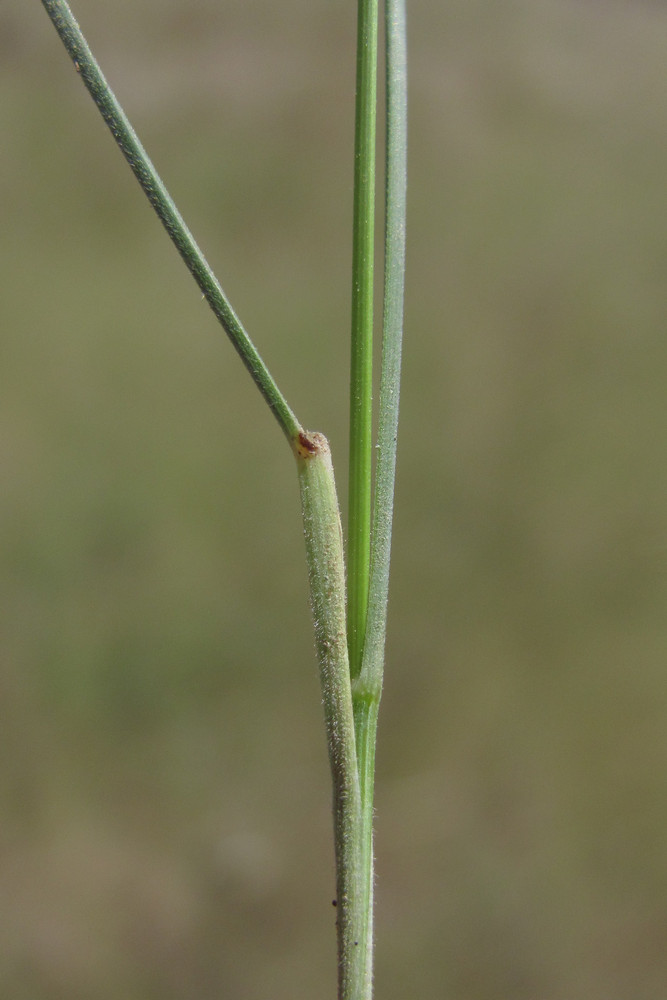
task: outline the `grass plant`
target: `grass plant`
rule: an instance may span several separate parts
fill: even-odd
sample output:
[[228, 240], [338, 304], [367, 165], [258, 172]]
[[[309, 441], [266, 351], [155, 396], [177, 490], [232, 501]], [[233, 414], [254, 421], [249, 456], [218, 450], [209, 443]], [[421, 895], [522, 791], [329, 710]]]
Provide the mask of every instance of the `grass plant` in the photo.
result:
[[378, 0], [358, 0], [351, 339], [349, 510], [346, 568], [343, 538], [330, 449], [324, 434], [305, 430], [287, 402], [229, 302], [102, 73], [65, 0], [41, 0], [82, 79], [148, 199], [282, 429], [297, 461], [311, 598], [333, 787], [334, 834], [337, 878], [338, 990], [339, 1000], [369, 1000], [373, 991], [373, 784], [377, 720], [383, 677], [399, 400], [405, 254], [406, 120], [405, 0], [385, 0], [386, 71], [385, 266], [376, 466], [373, 484], [373, 327], [375, 212], [375, 158], [378, 28]]

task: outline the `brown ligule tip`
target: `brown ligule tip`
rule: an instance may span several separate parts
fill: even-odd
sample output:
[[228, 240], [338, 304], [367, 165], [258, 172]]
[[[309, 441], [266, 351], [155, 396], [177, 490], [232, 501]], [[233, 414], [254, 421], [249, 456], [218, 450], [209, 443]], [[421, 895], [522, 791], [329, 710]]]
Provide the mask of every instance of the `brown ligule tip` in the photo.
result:
[[294, 448], [298, 457], [303, 458], [307, 458], [327, 450], [327, 443], [326, 438], [321, 434], [316, 432], [300, 431], [294, 442]]

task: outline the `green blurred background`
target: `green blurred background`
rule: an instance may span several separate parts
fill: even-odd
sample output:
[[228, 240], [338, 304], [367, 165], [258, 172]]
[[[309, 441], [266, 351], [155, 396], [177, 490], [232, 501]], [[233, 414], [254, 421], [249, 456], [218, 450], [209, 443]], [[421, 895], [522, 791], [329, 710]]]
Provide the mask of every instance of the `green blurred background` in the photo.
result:
[[[667, 10], [662, 3], [548, 0], [421, 2], [409, 2], [412, 118], [405, 379], [386, 689], [380, 730], [377, 800], [377, 1000], [663, 1000], [667, 993], [667, 293]], [[15, 1000], [295, 1000], [335, 996], [333, 877], [327, 762], [309, 618], [297, 488], [291, 457], [275, 425], [129, 174], [36, 0], [0, 9], [1, 336], [0, 341], [0, 700], [0, 995]], [[330, 435], [345, 497], [354, 37], [353, 4], [333, 2], [79, 0], [75, 9], [107, 74], [232, 300], [301, 420]]]

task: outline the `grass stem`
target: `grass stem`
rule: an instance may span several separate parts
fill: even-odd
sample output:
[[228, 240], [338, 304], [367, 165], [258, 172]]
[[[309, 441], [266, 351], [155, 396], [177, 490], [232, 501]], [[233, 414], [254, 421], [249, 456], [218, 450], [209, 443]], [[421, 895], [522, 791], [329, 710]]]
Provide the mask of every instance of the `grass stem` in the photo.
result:
[[383, 325], [375, 490], [373, 513], [368, 613], [361, 671], [355, 688], [361, 696], [380, 697], [384, 660], [395, 483], [402, 349], [406, 239], [407, 166], [407, 69], [405, 0], [385, 0], [386, 66], [386, 146]]
[[407, 80], [405, 0], [385, 0], [386, 88], [386, 169], [383, 328], [375, 490], [373, 513], [368, 612], [360, 673], [353, 677], [352, 690], [357, 759], [360, 781], [361, 811], [361, 884], [367, 917], [369, 959], [373, 963], [373, 887], [374, 883], [373, 820], [375, 753], [378, 714], [383, 681], [396, 459], [400, 387], [404, 292], [407, 165]]
[[368, 929], [372, 914], [368, 907], [364, 883], [363, 830], [359, 774], [357, 764], [346, 630], [344, 558], [342, 533], [329, 446], [323, 434], [302, 432], [294, 445], [300, 486], [311, 599], [333, 788], [333, 804], [337, 894], [338, 1000], [370, 1000], [372, 952]]
[[355, 126], [354, 203], [347, 610], [343, 542], [330, 450], [324, 436], [304, 432], [241, 324], [99, 68], [65, 0], [41, 0], [87, 88], [141, 186], [195, 280], [292, 445], [297, 460], [312, 605], [333, 788], [339, 969], [338, 1000], [371, 1000], [373, 957], [373, 796], [376, 731], [383, 672], [393, 508], [400, 379], [405, 255], [406, 167], [407, 128], [405, 0], [385, 0], [387, 93], [385, 247], [382, 357], [375, 494], [372, 498], [372, 385], [378, 0], [358, 0], [357, 80]]
[[358, 4], [354, 179], [352, 321], [350, 387], [349, 499], [348, 508], [348, 641], [351, 674], [355, 679], [361, 668], [368, 599], [370, 548], [372, 456], [372, 379], [375, 201], [375, 157], [377, 69], [378, 0], [359, 0]]

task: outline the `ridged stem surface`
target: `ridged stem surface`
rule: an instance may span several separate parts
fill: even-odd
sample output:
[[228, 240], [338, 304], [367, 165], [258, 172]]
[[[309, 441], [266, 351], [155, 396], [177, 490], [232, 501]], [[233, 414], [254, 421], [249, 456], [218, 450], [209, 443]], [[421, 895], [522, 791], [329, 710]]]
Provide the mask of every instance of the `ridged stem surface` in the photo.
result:
[[311, 600], [333, 789], [333, 804], [337, 882], [338, 1000], [371, 1000], [372, 912], [366, 892], [363, 855], [363, 824], [346, 633], [345, 576], [341, 523], [329, 447], [323, 434], [302, 432], [294, 445], [300, 488]]

